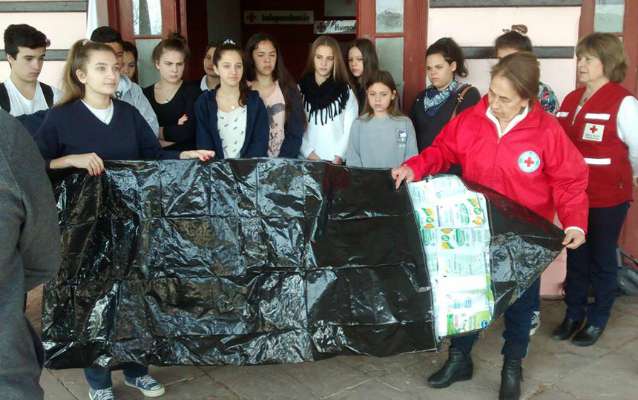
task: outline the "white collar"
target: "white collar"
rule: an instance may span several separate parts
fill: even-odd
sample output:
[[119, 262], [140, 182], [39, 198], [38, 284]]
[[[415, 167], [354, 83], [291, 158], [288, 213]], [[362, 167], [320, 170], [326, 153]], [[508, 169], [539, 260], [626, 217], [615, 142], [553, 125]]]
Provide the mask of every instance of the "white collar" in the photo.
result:
[[82, 99], [82, 102], [87, 108], [92, 113], [101, 121], [105, 124], [109, 125], [113, 117], [114, 109], [114, 104], [112, 100], [108, 107], [103, 109], [95, 108], [89, 105], [86, 101]]
[[207, 85], [207, 75], [204, 75], [202, 78], [200, 85], [200, 90], [204, 91], [208, 91], [209, 89]]
[[34, 98], [32, 99], [28, 99], [22, 95], [22, 94], [13, 81], [12, 80], [10, 75], [6, 81], [4, 81], [5, 86], [9, 86], [18, 94], [23, 98], [28, 101], [34, 101], [38, 94], [39, 89], [41, 92], [40, 81], [36, 81], [35, 87]]
[[529, 106], [526, 106], [521, 113], [517, 115], [512, 119], [504, 130], [501, 130], [500, 124], [498, 120], [492, 112], [490, 106], [486, 111], [486, 116], [495, 124], [499, 138], [503, 137], [506, 134], [513, 129], [515, 125], [516, 125], [521, 121], [528, 115], [529, 111]]

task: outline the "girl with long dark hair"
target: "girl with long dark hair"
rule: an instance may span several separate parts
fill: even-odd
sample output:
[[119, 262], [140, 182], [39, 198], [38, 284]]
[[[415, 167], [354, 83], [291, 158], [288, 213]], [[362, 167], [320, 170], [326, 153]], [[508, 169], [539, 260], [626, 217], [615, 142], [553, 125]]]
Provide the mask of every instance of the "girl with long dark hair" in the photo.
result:
[[369, 39], [363, 38], [359, 38], [352, 42], [348, 50], [347, 55], [348, 67], [350, 75], [350, 79], [354, 87], [354, 92], [357, 98], [360, 114], [364, 111], [366, 99], [366, 89], [370, 79], [379, 68], [379, 63], [378, 58], [374, 44]]
[[268, 115], [270, 129], [269, 138], [268, 156], [294, 158], [298, 157], [305, 128], [305, 118], [301, 96], [295, 82], [285, 67], [278, 44], [272, 36], [262, 33], [258, 33], [250, 37], [246, 45], [245, 60], [247, 80], [251, 88], [259, 92], [261, 98], [265, 104]]

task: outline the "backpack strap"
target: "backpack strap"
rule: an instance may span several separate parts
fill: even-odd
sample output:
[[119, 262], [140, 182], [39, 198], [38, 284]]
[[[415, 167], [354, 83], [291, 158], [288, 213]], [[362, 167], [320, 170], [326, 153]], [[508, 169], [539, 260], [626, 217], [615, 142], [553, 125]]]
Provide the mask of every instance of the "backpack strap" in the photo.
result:
[[4, 82], [0, 84], [0, 107], [6, 111], [6, 112], [10, 113], [11, 109], [11, 105], [7, 90], [5, 85]]
[[44, 83], [40, 82], [39, 83], [41, 88], [43, 92], [45, 99], [46, 103], [50, 109], [53, 105], [54, 95], [52, 87]]
[[454, 118], [457, 114], [459, 105], [463, 102], [464, 98], [468, 91], [472, 88], [472, 84], [465, 84], [458, 90], [457, 91], [457, 101], [452, 113], [450, 120]]

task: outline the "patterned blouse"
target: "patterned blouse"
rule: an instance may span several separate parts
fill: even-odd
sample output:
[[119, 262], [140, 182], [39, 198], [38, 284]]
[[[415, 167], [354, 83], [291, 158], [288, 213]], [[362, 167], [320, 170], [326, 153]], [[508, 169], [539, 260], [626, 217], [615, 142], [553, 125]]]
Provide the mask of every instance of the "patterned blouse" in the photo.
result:
[[554, 92], [549, 85], [539, 81], [539, 86], [538, 99], [543, 109], [551, 114], [555, 114], [559, 109], [559, 103], [557, 98]]
[[224, 112], [218, 109], [218, 128], [222, 143], [223, 150], [225, 158], [239, 158], [245, 140], [247, 117], [247, 107], [243, 106], [229, 112]]

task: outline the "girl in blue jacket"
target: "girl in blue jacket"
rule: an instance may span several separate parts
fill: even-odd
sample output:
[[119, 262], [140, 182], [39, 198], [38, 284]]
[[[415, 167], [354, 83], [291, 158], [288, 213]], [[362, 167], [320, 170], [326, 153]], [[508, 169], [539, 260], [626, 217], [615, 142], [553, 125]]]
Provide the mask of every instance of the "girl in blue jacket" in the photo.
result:
[[197, 148], [215, 151], [215, 159], [237, 158], [268, 157], [269, 127], [268, 116], [265, 106], [258, 93], [249, 89], [245, 76], [242, 50], [232, 40], [227, 40], [216, 49], [213, 60], [213, 68], [220, 78], [220, 83], [217, 88], [203, 93], [196, 102], [195, 107], [197, 126], [196, 132]]

